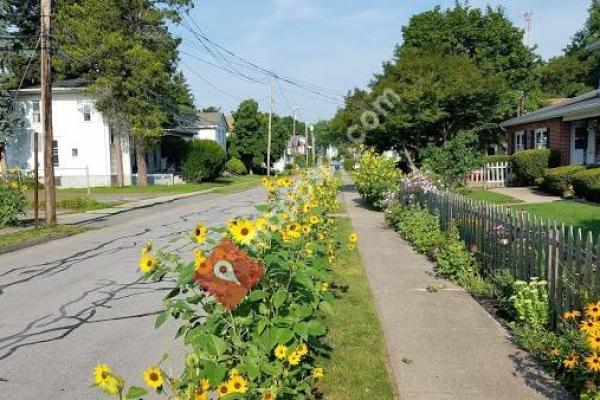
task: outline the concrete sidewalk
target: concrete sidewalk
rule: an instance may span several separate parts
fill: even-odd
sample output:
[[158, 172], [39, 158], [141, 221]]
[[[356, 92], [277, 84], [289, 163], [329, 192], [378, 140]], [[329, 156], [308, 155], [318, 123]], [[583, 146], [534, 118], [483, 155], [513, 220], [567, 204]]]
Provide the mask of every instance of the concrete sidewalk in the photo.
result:
[[[390, 363], [401, 399], [418, 400], [502, 400], [569, 399], [569, 395], [554, 381], [543, 372], [527, 354], [517, 349], [511, 342], [507, 332], [473, 299], [459, 287], [433, 276], [433, 264], [426, 258], [417, 254], [393, 231], [386, 228], [383, 214], [363, 208], [353, 187], [346, 182], [343, 197], [353, 226], [359, 237], [359, 249], [365, 264], [386, 338]], [[429, 284], [447, 284], [446, 288], [431, 294], [425, 289]]]
[[526, 203], [548, 203], [557, 201], [561, 200], [561, 197], [542, 192], [533, 187], [502, 187], [498, 188], [490, 189], [491, 191], [510, 196], [514, 198], [522, 201]]

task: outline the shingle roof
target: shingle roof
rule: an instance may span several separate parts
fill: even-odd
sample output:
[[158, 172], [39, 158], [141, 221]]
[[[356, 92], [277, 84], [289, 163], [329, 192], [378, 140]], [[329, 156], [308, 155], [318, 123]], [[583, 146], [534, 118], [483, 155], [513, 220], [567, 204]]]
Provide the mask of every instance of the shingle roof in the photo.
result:
[[583, 95], [572, 98], [547, 107], [542, 108], [533, 112], [503, 122], [499, 125], [504, 128], [529, 123], [541, 121], [554, 118], [574, 116], [581, 113], [588, 113], [591, 111], [597, 111], [600, 115], [600, 95], [599, 90], [594, 90]]
[[223, 114], [224, 113], [218, 112], [200, 112], [197, 114], [198, 118], [198, 125], [202, 127], [203, 126], [215, 126], [219, 124], [220, 119]]
[[[90, 83], [86, 79], [80, 78], [75, 79], [63, 80], [54, 81], [52, 85], [53, 89], [80, 89], [82, 90], [88, 87]], [[21, 91], [33, 91], [40, 90], [40, 85], [36, 85], [34, 86], [26, 87], [21, 89]]]

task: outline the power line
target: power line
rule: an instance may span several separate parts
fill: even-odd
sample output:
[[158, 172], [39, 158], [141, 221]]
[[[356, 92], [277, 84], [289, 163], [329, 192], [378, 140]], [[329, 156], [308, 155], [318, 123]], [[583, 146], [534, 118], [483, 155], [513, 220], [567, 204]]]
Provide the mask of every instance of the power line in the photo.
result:
[[39, 36], [37, 42], [36, 47], [32, 53], [22, 76], [20, 80], [20, 82], [17, 89], [14, 94], [10, 110], [12, 111], [14, 108], [18, 94], [21, 89], [30, 68], [33, 60], [36, 54], [36, 52], [40, 45], [41, 41], [41, 36]]

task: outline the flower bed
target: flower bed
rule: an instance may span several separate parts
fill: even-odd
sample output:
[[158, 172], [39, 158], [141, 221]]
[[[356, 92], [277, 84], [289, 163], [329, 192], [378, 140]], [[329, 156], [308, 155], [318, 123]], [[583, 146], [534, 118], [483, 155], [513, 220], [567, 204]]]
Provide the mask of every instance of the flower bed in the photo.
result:
[[[193, 261], [187, 261], [179, 255], [163, 250], [155, 250], [150, 243], [142, 251], [140, 266], [145, 278], [157, 281], [171, 278], [177, 283], [164, 300], [166, 309], [156, 317], [156, 328], [172, 317], [180, 323], [177, 337], [184, 341], [188, 349], [181, 376], [169, 376], [159, 363], [144, 371], [144, 379], [148, 387], [171, 399], [287, 399], [316, 398], [325, 372], [317, 361], [319, 356], [329, 355], [331, 351], [324, 341], [327, 331], [323, 318], [332, 312], [335, 288], [330, 285], [330, 267], [336, 260], [342, 246], [354, 248], [357, 237], [352, 233], [343, 244], [334, 237], [337, 221], [327, 215], [338, 209], [337, 196], [338, 182], [330, 172], [322, 170], [317, 174], [302, 173], [296, 180], [289, 177], [263, 180], [269, 193], [268, 204], [256, 207], [261, 214], [257, 219], [238, 218], [230, 220], [226, 227], [207, 227], [199, 223], [190, 235], [196, 245]], [[264, 275], [239, 304], [230, 303], [232, 291], [215, 292], [219, 302], [200, 286], [197, 281], [204, 283], [212, 270], [222, 281], [212, 280], [215, 284], [227, 281], [237, 289], [250, 269], [239, 268], [237, 262], [242, 260], [257, 271], [264, 270]], [[128, 399], [139, 399], [149, 391], [140, 387], [127, 387], [125, 380], [104, 363], [95, 369], [95, 385], [107, 394]], [[219, 257], [234, 257], [233, 270], [224, 267]], [[227, 255], [219, 253], [223, 246], [222, 240], [229, 240]]]

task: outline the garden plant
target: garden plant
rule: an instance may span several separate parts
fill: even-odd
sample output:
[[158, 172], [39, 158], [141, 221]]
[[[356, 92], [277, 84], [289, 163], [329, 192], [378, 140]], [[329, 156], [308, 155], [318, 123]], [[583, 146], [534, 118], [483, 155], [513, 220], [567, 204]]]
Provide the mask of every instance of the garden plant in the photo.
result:
[[17, 180], [19, 170], [11, 170], [4, 177], [0, 176], [0, 228], [16, 223], [19, 216], [25, 213], [25, 209], [27, 202], [24, 193], [28, 188], [26, 184]]
[[[342, 243], [334, 237], [338, 221], [328, 215], [338, 209], [337, 197], [338, 181], [327, 169], [316, 173], [302, 173], [295, 179], [291, 177], [265, 178], [263, 182], [269, 192], [268, 203], [257, 207], [260, 214], [255, 220], [242, 217], [229, 220], [226, 227], [207, 227], [200, 223], [188, 234], [195, 247], [192, 261], [165, 249], [156, 250], [150, 242], [141, 251], [140, 268], [146, 279], [157, 281], [170, 279], [176, 284], [164, 299], [165, 310], [156, 317], [156, 327], [160, 327], [167, 319], [173, 318], [180, 324], [176, 336], [186, 344], [187, 354], [181, 363], [183, 372], [178, 376], [169, 375], [159, 360], [142, 374], [147, 387], [128, 386], [123, 378], [105, 364], [99, 364], [94, 371], [95, 385], [108, 395], [126, 399], [141, 399], [150, 389], [169, 399], [197, 400], [220, 399], [311, 399], [319, 396], [319, 387], [325, 373], [317, 357], [329, 355], [331, 351], [324, 340], [327, 333], [323, 318], [332, 312], [332, 303], [335, 297], [330, 272], [343, 245], [353, 249], [358, 238], [353, 233]], [[237, 307], [217, 301], [198, 282], [213, 271], [213, 261], [223, 240], [233, 242], [235, 257], [247, 257], [264, 268], [264, 276]], [[234, 281], [244, 272], [235, 269], [223, 271], [223, 279]]]
[[354, 175], [354, 179], [356, 187], [359, 193], [369, 206], [379, 209], [382, 207], [382, 203], [387, 193], [394, 192], [398, 189], [398, 181], [401, 175], [400, 171], [396, 167], [395, 161], [384, 156], [376, 154], [373, 149], [366, 149], [362, 154], [358, 161], [358, 168]]

